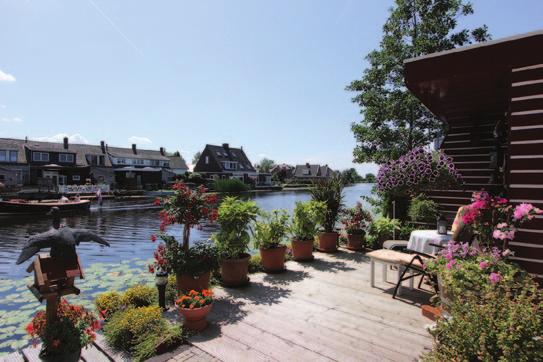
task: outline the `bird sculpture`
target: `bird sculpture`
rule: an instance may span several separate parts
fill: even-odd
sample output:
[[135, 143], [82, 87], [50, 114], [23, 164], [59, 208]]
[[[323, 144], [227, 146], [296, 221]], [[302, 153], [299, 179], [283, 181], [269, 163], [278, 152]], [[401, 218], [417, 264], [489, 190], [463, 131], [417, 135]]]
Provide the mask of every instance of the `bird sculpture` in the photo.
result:
[[51, 258], [62, 258], [66, 260], [73, 260], [77, 259], [76, 248], [81, 242], [88, 241], [93, 241], [103, 245], [110, 246], [108, 242], [96, 234], [88, 230], [82, 229], [76, 229], [68, 227], [60, 227], [60, 223], [59, 208], [53, 207], [49, 214], [53, 215], [53, 228], [46, 232], [31, 236], [25, 245], [16, 263], [17, 265], [23, 263], [41, 250], [46, 248], [50, 248], [50, 254]]

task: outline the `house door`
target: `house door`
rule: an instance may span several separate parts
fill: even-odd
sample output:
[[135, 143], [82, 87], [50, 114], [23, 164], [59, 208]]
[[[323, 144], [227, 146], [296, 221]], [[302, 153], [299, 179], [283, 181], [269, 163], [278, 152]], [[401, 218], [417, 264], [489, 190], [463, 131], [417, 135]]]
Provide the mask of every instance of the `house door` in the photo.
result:
[[52, 184], [54, 185], [58, 185], [58, 172], [56, 171], [43, 171], [43, 178], [47, 178], [52, 180]]

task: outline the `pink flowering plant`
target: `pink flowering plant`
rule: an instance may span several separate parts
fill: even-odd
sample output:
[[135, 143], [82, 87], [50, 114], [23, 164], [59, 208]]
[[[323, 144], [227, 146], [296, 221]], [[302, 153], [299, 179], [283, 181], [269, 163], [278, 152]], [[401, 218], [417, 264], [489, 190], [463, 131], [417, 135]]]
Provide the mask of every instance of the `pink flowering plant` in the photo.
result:
[[474, 293], [479, 294], [477, 293], [494, 288], [499, 288], [504, 285], [514, 285], [519, 279], [524, 277], [525, 273], [520, 268], [504, 259], [510, 251], [503, 252], [497, 247], [482, 250], [477, 247], [471, 246], [467, 243], [457, 243], [451, 240], [445, 248], [441, 250], [437, 258], [430, 261], [425, 266], [427, 271], [436, 275], [440, 278], [440, 282], [447, 292], [449, 298], [453, 300], [463, 299]]
[[390, 161], [380, 167], [377, 177], [376, 190], [380, 193], [385, 193], [394, 196], [416, 195], [423, 191], [439, 188], [455, 186], [462, 183], [462, 178], [460, 174], [456, 169], [451, 157], [441, 151], [431, 152], [427, 151], [422, 148], [415, 148], [397, 160]]
[[503, 250], [507, 250], [509, 241], [514, 239], [517, 228], [524, 223], [532, 219], [537, 215], [543, 213], [541, 210], [530, 204], [524, 203], [514, 206], [505, 198], [491, 195], [485, 191], [472, 193], [472, 202], [462, 216], [462, 220], [466, 225], [470, 225], [476, 234], [478, 243], [486, 247], [491, 247], [495, 246], [499, 247]]

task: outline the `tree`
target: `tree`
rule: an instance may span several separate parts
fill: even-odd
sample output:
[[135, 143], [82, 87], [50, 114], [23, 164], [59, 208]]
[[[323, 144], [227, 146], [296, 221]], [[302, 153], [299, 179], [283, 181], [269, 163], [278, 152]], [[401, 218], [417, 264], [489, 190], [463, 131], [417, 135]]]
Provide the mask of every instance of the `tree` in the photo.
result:
[[195, 153], [192, 160], [192, 164], [195, 165], [198, 161], [201, 155], [201, 152], [199, 151]]
[[345, 185], [346, 184], [351, 184], [358, 183], [363, 181], [363, 179], [358, 173], [355, 168], [352, 168], [344, 170], [341, 173], [341, 178]]
[[364, 178], [366, 183], [375, 183], [376, 181], [376, 176], [372, 173], [367, 173]]
[[355, 162], [369, 162], [384, 163], [398, 157], [416, 147], [426, 146], [444, 131], [442, 122], [437, 118], [417, 99], [407, 90], [404, 80], [404, 59], [453, 48], [474, 42], [485, 41], [490, 38], [486, 25], [471, 30], [465, 29], [457, 30], [457, 22], [460, 17], [469, 15], [474, 13], [471, 3], [464, 0], [395, 0], [395, 5], [390, 11], [390, 15], [383, 27], [383, 37], [380, 44], [380, 49], [371, 51], [366, 57], [370, 67], [364, 70], [362, 79], [353, 81], [346, 89], [358, 94], [351, 100], [361, 107], [362, 120], [358, 123], [352, 123], [352, 129], [358, 144], [353, 153]]
[[269, 173], [271, 170], [275, 165], [275, 161], [274, 161], [270, 159], [264, 158], [259, 162], [261, 163], [257, 164], [255, 168], [260, 172], [265, 173]]

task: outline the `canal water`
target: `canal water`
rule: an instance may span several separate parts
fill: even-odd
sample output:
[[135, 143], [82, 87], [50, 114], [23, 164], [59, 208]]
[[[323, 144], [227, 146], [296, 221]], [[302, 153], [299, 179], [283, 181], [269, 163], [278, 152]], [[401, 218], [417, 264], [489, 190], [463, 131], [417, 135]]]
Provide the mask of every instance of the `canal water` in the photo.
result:
[[[159, 230], [158, 208], [152, 206], [151, 200], [141, 200], [137, 202], [104, 202], [102, 209], [93, 206], [89, 213], [64, 216], [60, 224], [72, 227], [89, 229], [104, 237], [112, 247], [104, 247], [94, 243], [83, 243], [77, 248], [85, 273], [85, 279], [76, 281], [76, 285], [82, 290], [81, 296], [71, 298], [72, 302], [82, 304], [92, 309], [93, 297], [106, 290], [123, 289], [128, 286], [140, 283], [152, 283], [153, 277], [148, 271], [146, 267], [157, 245], [150, 241], [150, 236]], [[51, 219], [38, 217], [0, 217], [0, 355], [23, 347], [29, 344], [24, 328], [37, 310], [44, 308], [27, 289], [26, 284], [32, 282], [26, 270], [29, 262], [15, 266], [15, 261], [29, 236], [50, 229]], [[285, 209], [292, 211], [296, 201], [305, 201], [311, 199], [307, 190], [248, 194], [244, 197], [253, 199], [262, 210]], [[344, 201], [346, 206], [354, 206], [362, 197], [370, 194], [372, 184], [358, 184], [344, 188]], [[201, 230], [193, 229], [191, 233], [191, 242], [208, 239], [215, 230], [210, 227]], [[175, 226], [167, 230], [173, 235], [181, 235], [181, 227]]]

